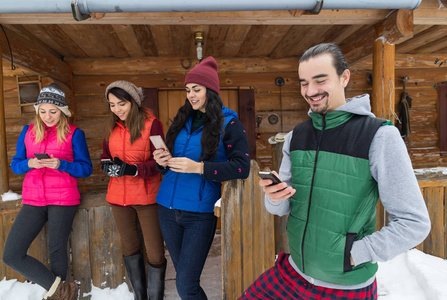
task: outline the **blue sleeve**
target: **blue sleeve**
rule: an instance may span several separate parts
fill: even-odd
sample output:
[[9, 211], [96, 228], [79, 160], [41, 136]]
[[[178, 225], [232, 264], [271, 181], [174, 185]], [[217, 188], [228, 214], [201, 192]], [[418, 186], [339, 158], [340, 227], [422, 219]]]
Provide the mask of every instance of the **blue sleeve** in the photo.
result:
[[11, 168], [14, 173], [20, 175], [25, 173], [32, 169], [28, 167], [28, 159], [26, 154], [26, 150], [25, 143], [24, 144], [25, 137], [29, 127], [29, 125], [25, 125], [23, 129], [19, 136], [16, 147], [16, 155], [12, 158]]
[[71, 176], [78, 177], [86, 177], [90, 176], [93, 170], [91, 161], [85, 137], [85, 133], [80, 129], [76, 129], [73, 135], [72, 140], [72, 145], [74, 156], [74, 162], [69, 162], [65, 160], [60, 159], [60, 165], [57, 170], [68, 172]]

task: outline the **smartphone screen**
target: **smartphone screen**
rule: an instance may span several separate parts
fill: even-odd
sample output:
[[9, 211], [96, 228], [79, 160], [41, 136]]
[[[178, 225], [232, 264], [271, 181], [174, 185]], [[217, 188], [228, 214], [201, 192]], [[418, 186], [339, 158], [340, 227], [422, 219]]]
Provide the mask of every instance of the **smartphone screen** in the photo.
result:
[[152, 143], [156, 149], [163, 149], [167, 151], [169, 151], [168, 148], [164, 142], [163, 138], [159, 135], [154, 135], [156, 136], [150, 136], [150, 139]]
[[34, 155], [37, 159], [41, 160], [39, 159], [50, 159], [50, 156], [46, 153], [34, 153]]

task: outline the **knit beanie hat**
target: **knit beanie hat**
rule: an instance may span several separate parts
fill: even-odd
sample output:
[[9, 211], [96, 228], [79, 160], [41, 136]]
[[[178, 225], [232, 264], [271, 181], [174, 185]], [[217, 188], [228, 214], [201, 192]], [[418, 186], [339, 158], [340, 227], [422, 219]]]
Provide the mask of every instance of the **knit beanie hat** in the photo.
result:
[[65, 94], [63, 90], [58, 86], [54, 83], [49, 85], [42, 88], [37, 99], [37, 101], [34, 105], [35, 110], [37, 115], [38, 109], [41, 104], [51, 104], [59, 108], [67, 117], [71, 117], [71, 113], [66, 103]]
[[186, 75], [184, 85], [191, 83], [196, 83], [206, 87], [210, 89], [219, 94], [220, 88], [218, 75], [217, 70], [217, 63], [215, 59], [211, 56], [204, 59], [198, 64], [193, 67]]
[[113, 82], [107, 86], [105, 93], [106, 99], [108, 94], [108, 93], [112, 88], [116, 87], [121, 89], [127, 92], [134, 100], [136, 102], [138, 106], [141, 106], [141, 104], [144, 99], [143, 89], [141, 87], [137, 87], [132, 83], [127, 81], [121, 80]]

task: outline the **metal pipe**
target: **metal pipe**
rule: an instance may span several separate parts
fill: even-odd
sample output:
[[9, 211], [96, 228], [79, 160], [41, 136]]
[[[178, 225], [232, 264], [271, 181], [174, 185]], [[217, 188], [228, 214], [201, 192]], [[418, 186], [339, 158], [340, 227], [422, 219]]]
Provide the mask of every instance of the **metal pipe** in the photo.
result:
[[[312, 10], [317, 6], [318, 0], [226, 0], [219, 3], [208, 0], [178, 0], [158, 1], [126, 0], [122, 1], [118, 0], [50, 0], [41, 1], [31, 0], [12, 1], [2, 0], [0, 7], [0, 13], [4, 14], [9, 13], [72, 13], [71, 2], [76, 2], [81, 14], [100, 13], [127, 12], [187, 12], [191, 11], [195, 12], [208, 11], [246, 11], [269, 10]], [[423, 0], [325, 0], [322, 9], [406, 9], [415, 10]]]

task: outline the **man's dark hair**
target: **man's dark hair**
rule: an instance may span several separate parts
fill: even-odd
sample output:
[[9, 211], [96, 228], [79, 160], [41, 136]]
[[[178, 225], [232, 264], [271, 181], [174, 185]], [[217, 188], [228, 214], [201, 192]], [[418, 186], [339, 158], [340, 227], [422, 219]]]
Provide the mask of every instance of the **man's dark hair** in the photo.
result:
[[330, 43], [321, 43], [312, 47], [305, 51], [305, 52], [301, 57], [299, 61], [300, 63], [308, 60], [319, 55], [327, 53], [331, 55], [333, 59], [333, 64], [335, 68], [338, 75], [340, 76], [345, 70], [349, 68], [348, 64], [340, 48], [336, 44]]

